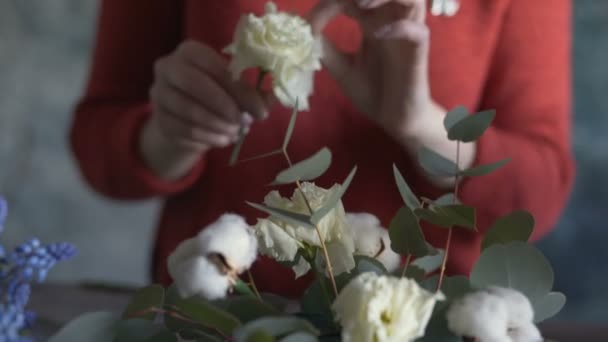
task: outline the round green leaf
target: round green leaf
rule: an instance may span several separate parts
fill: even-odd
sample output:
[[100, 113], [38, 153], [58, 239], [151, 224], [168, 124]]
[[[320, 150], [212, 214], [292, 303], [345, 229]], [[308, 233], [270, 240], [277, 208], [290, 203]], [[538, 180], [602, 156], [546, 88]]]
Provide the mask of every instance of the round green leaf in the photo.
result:
[[526, 242], [532, 234], [535, 222], [533, 216], [529, 213], [525, 211], [516, 211], [498, 219], [491, 227], [488, 231], [482, 243], [482, 250], [496, 244], [502, 244], [514, 241], [519, 241]]
[[442, 249], [436, 249], [437, 254], [423, 257], [415, 259], [410, 265], [416, 266], [424, 270], [427, 274], [433, 272], [441, 267], [445, 251]]
[[[371, 272], [375, 273], [379, 275], [384, 275], [388, 273], [385, 267], [381, 262], [376, 259], [366, 256], [361, 255], [357, 255], [353, 258], [355, 259], [356, 266], [354, 270], [356, 274], [359, 274]], [[353, 273], [353, 271], [350, 272]]]
[[440, 213], [450, 220], [454, 226], [475, 230], [476, 230], [476, 213], [475, 208], [464, 205], [457, 204], [455, 205], [451, 205], [435, 207], [436, 211]]
[[301, 332], [296, 332], [280, 340], [280, 342], [317, 342], [318, 340], [316, 336], [309, 333]]
[[[147, 339], [143, 341], [146, 342], [178, 342], [178, 338], [176, 334], [172, 332], [168, 331], [162, 331]], [[130, 342], [137, 341], [135, 340], [130, 340]]]
[[538, 300], [532, 303], [534, 308], [535, 315], [534, 319], [537, 324], [548, 319], [554, 316], [559, 313], [566, 303], [566, 297], [563, 293], [557, 292], [550, 292], [545, 296]]
[[241, 326], [241, 322], [233, 315], [215, 306], [211, 303], [195, 297], [194, 297], [178, 301], [175, 305], [179, 312], [197, 323], [207, 327], [216, 329], [226, 335], [231, 335], [235, 329]]
[[432, 176], [445, 177], [454, 177], [460, 173], [458, 166], [452, 160], [448, 159], [434, 151], [428, 148], [423, 146], [418, 152], [418, 161], [420, 165], [428, 174]]
[[390, 248], [397, 253], [403, 255], [412, 255], [417, 257], [421, 257], [435, 253], [435, 249], [426, 242], [417, 218], [409, 207], [402, 207], [398, 212], [391, 222], [389, 228], [389, 235], [391, 242]]
[[434, 202], [435, 205], [442, 206], [461, 204], [459, 200], [457, 199], [453, 193], [449, 193], [440, 197], [436, 200]]
[[472, 177], [485, 175], [491, 173], [496, 170], [501, 168], [507, 164], [511, 160], [508, 158], [492, 164], [483, 165], [475, 167], [462, 171], [460, 175], [464, 177]]
[[251, 322], [241, 327], [234, 332], [233, 336], [236, 341], [249, 341], [250, 336], [260, 331], [264, 332], [270, 336], [277, 337], [296, 332], [306, 332], [318, 336], [319, 332], [312, 324], [305, 320], [298, 318], [285, 316], [287, 317], [265, 317]]
[[[146, 310], [154, 307], [161, 308], [164, 302], [165, 291], [163, 287], [159, 285], [153, 285], [142, 289], [138, 290], [132, 298], [130, 303], [122, 316], [123, 319], [132, 318], [137, 318], [151, 320], [154, 320], [157, 314], [152, 312], [142, 315]], [[137, 317], [133, 316], [137, 314]]]
[[112, 341], [115, 336], [115, 332], [120, 318], [118, 314], [107, 312], [94, 312], [92, 313], [88, 313], [78, 317], [67, 324], [55, 335], [48, 340], [50, 342], [80, 342], [84, 341], [91, 342], [105, 342]]
[[425, 270], [417, 266], [413, 265], [410, 264], [405, 271], [405, 274], [403, 274], [403, 269], [398, 270], [398, 274], [395, 274], [400, 277], [402, 275], [406, 278], [413, 279], [419, 282], [423, 280], [426, 275], [427, 274]]
[[254, 297], [242, 296], [237, 297], [233, 297], [213, 302], [213, 304], [238, 318], [242, 322], [246, 323], [265, 316], [276, 316], [282, 314], [276, 308]]
[[427, 222], [434, 225], [445, 228], [449, 228], [453, 227], [454, 223], [446, 216], [433, 210], [425, 208], [419, 208], [414, 211], [414, 213], [419, 219]]
[[469, 113], [466, 107], [462, 106], [458, 106], [453, 109], [449, 111], [446, 115], [444, 119], [444, 126], [446, 129], [446, 131], [448, 131], [456, 124], [465, 118], [468, 117]]
[[299, 181], [303, 181], [312, 180], [320, 176], [325, 173], [331, 164], [332, 156], [331, 151], [325, 147], [309, 158], [295, 164], [278, 174], [275, 180], [274, 184], [290, 184]]
[[477, 287], [482, 288], [490, 286], [497, 286], [516, 289], [521, 292], [529, 298], [531, 302], [535, 302], [545, 296], [551, 290], [554, 280], [554, 274], [550, 264], [541, 252], [534, 247], [522, 242], [517, 241], [506, 244], [502, 244], [494, 245], [484, 250], [473, 269], [470, 278], [472, 284]]
[[[262, 330], [258, 330], [250, 334], [246, 339], [241, 341], [243, 341], [250, 342], [273, 342], [277, 340], [273, 337], [273, 336]], [[240, 341], [240, 340], [237, 339], [237, 341]]]
[[394, 164], [393, 169], [395, 179], [400, 193], [402, 198], [407, 206], [412, 210], [421, 206], [420, 202], [411, 189], [398, 169]]
[[120, 321], [117, 325], [116, 336], [112, 342], [122, 342], [143, 341], [163, 331], [166, 331], [163, 325], [156, 324], [150, 320], [140, 319], [129, 319]]
[[485, 111], [472, 115], [466, 117], [454, 124], [448, 131], [448, 139], [464, 142], [471, 142], [479, 139], [484, 132], [489, 127], [495, 116], [495, 111]]

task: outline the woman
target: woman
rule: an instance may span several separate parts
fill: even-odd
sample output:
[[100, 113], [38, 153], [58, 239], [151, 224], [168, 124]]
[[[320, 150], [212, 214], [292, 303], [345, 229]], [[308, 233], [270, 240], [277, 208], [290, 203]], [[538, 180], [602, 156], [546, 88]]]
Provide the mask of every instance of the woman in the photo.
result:
[[[519, 208], [532, 211], [536, 220], [535, 240], [547, 233], [558, 218], [570, 190], [574, 171], [569, 147], [570, 73], [570, 0], [462, 0], [459, 12], [453, 16], [429, 16], [424, 0], [278, 0], [278, 8], [308, 15], [316, 32], [323, 32], [326, 38], [325, 70], [317, 74], [309, 112], [300, 114], [289, 152], [295, 161], [304, 158], [326, 145], [335, 153], [332, 167], [317, 183], [326, 187], [342, 180], [356, 163], [360, 169], [343, 202], [349, 212], [371, 211], [386, 225], [402, 204], [391, 173], [395, 162], [417, 194], [433, 198], [449, 191], [450, 183], [424, 175], [415, 165], [413, 152], [423, 144], [455, 160], [455, 145], [446, 139], [442, 123], [446, 110], [461, 104], [472, 110], [497, 109], [497, 119], [479, 142], [462, 146], [459, 160], [463, 168], [512, 158], [508, 166], [490, 175], [464, 181], [458, 195], [463, 202], [478, 208], [478, 224], [482, 233], [498, 217]], [[180, 241], [190, 237], [225, 212], [239, 212], [252, 222], [262, 214], [247, 206], [244, 201], [262, 201], [275, 174], [287, 166], [281, 158], [260, 160], [228, 167], [229, 156], [241, 123], [252, 126], [240, 156], [244, 158], [277, 149], [290, 116], [287, 109], [275, 107], [252, 88], [252, 78], [232, 83], [227, 70], [227, 60], [219, 52], [230, 43], [238, 18], [245, 12], [261, 13], [266, 0], [198, 1], [103, 0], [90, 83], [76, 113], [71, 139], [83, 173], [94, 189], [110, 197], [122, 199], [166, 198], [154, 253], [154, 280], [170, 283], [165, 260]], [[262, 289], [296, 297], [303, 290], [310, 279], [293, 280], [291, 272], [265, 258], [254, 266], [256, 281]], [[480, 251], [481, 234], [458, 231], [454, 237], [448, 271], [460, 274], [469, 272]], [[436, 247], [445, 245], [446, 231], [426, 226], [427, 237]], [[353, 51], [352, 57], [340, 51]]]

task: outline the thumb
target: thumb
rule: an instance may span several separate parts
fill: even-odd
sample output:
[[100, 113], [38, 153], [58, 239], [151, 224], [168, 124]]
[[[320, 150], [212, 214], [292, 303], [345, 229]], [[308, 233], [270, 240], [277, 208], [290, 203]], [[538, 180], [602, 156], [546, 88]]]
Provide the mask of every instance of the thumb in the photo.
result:
[[319, 35], [331, 21], [334, 18], [343, 12], [344, 8], [341, 0], [321, 0], [307, 13], [306, 18], [312, 27], [312, 31], [314, 35]]

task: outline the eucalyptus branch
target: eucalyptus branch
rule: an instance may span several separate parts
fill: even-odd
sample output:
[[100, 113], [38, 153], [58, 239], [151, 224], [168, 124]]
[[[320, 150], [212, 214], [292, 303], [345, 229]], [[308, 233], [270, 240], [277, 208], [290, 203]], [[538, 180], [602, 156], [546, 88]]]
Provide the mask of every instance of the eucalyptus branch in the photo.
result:
[[[437, 291], [440, 291], [441, 289], [446, 270], [448, 257], [453, 233], [453, 227], [449, 227], [443, 259], [438, 282]], [[460, 179], [459, 173], [457, 173], [455, 177], [454, 196], [454, 204], [457, 204], [458, 198], [458, 194]], [[460, 141], [457, 141], [456, 150], [456, 164], [459, 171], [460, 159]]]
[[246, 271], [248, 272], [247, 273], [249, 278], [249, 283], [253, 291], [257, 298], [261, 301], [263, 301], [259, 291], [255, 283], [253, 275], [250, 269]]
[[408, 255], [406, 259], [404, 267], [402, 273], [402, 278], [405, 277], [407, 270], [411, 262], [412, 256], [412, 254], [408, 254]]
[[[332, 266], [330, 261], [329, 256], [326, 245], [321, 233], [320, 229], [317, 224], [313, 224], [317, 233], [321, 246], [323, 252], [323, 256], [327, 267], [327, 271], [332, 285], [333, 292], [336, 297], [338, 296], [338, 292]], [[297, 186], [311, 215], [315, 214], [310, 203], [304, 192], [300, 182], [296, 181]], [[283, 153], [290, 167], [292, 166], [291, 160], [286, 150], [283, 150]]]

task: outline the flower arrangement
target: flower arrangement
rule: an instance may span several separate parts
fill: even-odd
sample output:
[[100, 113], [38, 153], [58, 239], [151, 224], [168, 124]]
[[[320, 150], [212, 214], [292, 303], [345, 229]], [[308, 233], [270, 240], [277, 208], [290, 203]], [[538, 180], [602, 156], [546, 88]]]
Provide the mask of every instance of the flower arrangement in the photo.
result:
[[[30, 295], [32, 282], [43, 282], [51, 268], [58, 262], [68, 259], [74, 256], [76, 252], [75, 247], [67, 243], [57, 243], [42, 245], [38, 239], [32, 239], [18, 246], [9, 254], [0, 243], [0, 341], [9, 342], [22, 342], [33, 341], [29, 330], [33, 327], [36, 313], [26, 310]], [[0, 234], [3, 230], [3, 224], [8, 212], [8, 206], [4, 198], [0, 197]]]
[[[273, 77], [273, 90], [283, 104], [294, 108], [282, 145], [278, 150], [258, 156], [283, 155], [290, 167], [276, 175], [274, 185], [294, 184], [293, 196], [287, 198], [272, 190], [260, 204], [248, 203], [267, 215], [251, 226], [241, 217], [228, 212], [196, 236], [183, 242], [168, 259], [168, 266], [175, 283], [168, 290], [156, 284], [139, 290], [122, 314], [99, 312], [85, 315], [68, 324], [52, 341], [78, 340], [97, 341], [283, 341], [463, 341], [543, 341], [535, 324], [556, 314], [566, 304], [564, 295], [553, 291], [553, 272], [545, 257], [534, 247], [526, 243], [533, 230], [534, 219], [528, 212], [518, 211], [502, 217], [490, 228], [483, 241], [481, 253], [470, 277], [445, 275], [453, 231], [463, 229], [477, 233], [475, 209], [459, 201], [458, 186], [463, 178], [484, 175], [504, 166], [508, 161], [461, 170], [456, 163], [423, 146], [418, 153], [419, 164], [428, 174], [455, 179], [454, 191], [436, 199], [420, 198], [413, 193], [398, 169], [394, 167], [395, 184], [403, 200], [403, 205], [386, 230], [374, 215], [367, 213], [348, 213], [341, 200], [356, 176], [356, 166], [343, 181], [325, 190], [313, 182], [331, 166], [332, 152], [324, 147], [307, 159], [293, 163], [288, 153], [300, 106], [306, 108], [320, 54], [309, 26], [302, 18], [278, 11], [274, 5], [269, 5], [265, 16], [246, 15], [239, 23], [233, 43], [226, 50], [233, 55], [232, 70], [236, 77], [246, 68], [256, 67]], [[259, 292], [249, 269], [258, 254], [270, 257], [292, 269], [296, 278], [313, 271], [317, 278], [297, 303], [275, 295]], [[490, 125], [495, 115], [492, 110], [470, 115], [462, 106], [447, 113], [444, 124], [448, 138], [461, 144], [477, 140]], [[437, 249], [426, 241], [420, 225], [423, 221], [446, 229], [447, 243], [443, 249]], [[90, 336], [90, 327], [97, 327], [98, 335]], [[239, 158], [237, 146], [232, 160]]]

